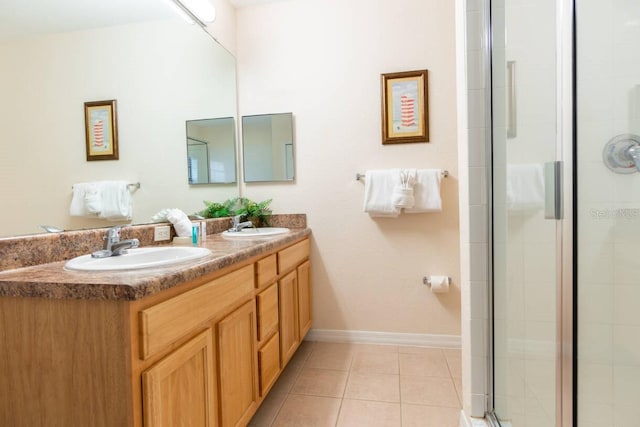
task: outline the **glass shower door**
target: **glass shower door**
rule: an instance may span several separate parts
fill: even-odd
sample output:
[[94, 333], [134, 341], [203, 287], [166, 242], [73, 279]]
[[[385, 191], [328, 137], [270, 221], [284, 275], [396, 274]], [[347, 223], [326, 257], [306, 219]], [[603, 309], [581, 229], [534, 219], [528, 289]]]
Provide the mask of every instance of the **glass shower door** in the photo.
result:
[[493, 398], [494, 416], [502, 426], [522, 427], [535, 426], [551, 427], [556, 425], [558, 322], [557, 308], [558, 270], [560, 251], [556, 240], [562, 223], [553, 218], [553, 173], [558, 154], [557, 131], [556, 0], [499, 0], [491, 2], [492, 38], [493, 198], [492, 212], [493, 244]]
[[577, 203], [578, 231], [577, 251], [578, 267], [578, 342], [577, 347], [578, 421], [579, 427], [640, 427], [640, 177], [631, 148], [640, 142], [640, 0], [603, 1], [599, 0], [584, 0], [576, 3], [577, 161], [578, 180]]

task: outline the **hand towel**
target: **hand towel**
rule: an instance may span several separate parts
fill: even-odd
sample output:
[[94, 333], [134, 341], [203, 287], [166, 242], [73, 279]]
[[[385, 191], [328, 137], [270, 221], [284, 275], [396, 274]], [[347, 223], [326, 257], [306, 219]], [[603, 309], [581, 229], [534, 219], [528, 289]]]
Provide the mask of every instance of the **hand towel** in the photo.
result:
[[395, 186], [392, 195], [392, 203], [398, 208], [411, 208], [415, 205], [414, 191], [413, 187], [414, 187], [416, 176], [416, 169], [399, 170], [400, 178], [400, 184]]
[[184, 212], [179, 209], [167, 209], [167, 218], [174, 226], [174, 228], [178, 237], [188, 237], [192, 236], [192, 224], [188, 217]]
[[102, 181], [98, 183], [101, 192], [102, 210], [98, 215], [99, 218], [107, 219], [111, 221], [132, 220], [132, 201], [130, 192], [126, 181]]
[[437, 212], [442, 211], [442, 203], [440, 193], [440, 185], [442, 177], [442, 171], [439, 169], [418, 169], [416, 172], [416, 182], [414, 185], [414, 197], [415, 201], [413, 207], [404, 209], [404, 213], [414, 213]]
[[393, 204], [392, 197], [395, 186], [400, 184], [400, 176], [399, 169], [390, 169], [386, 170], [374, 170], [366, 171], [365, 176], [364, 203], [364, 211], [368, 213], [371, 217], [387, 217], [396, 218], [400, 213], [400, 209]]
[[70, 216], [86, 216], [95, 217], [102, 211], [101, 201], [101, 197], [97, 183], [91, 182], [79, 183], [73, 185], [73, 194], [70, 209]]
[[507, 183], [506, 187], [507, 205], [508, 210], [516, 211], [537, 210], [543, 208], [545, 199], [543, 164], [521, 164], [519, 165], [507, 165]]

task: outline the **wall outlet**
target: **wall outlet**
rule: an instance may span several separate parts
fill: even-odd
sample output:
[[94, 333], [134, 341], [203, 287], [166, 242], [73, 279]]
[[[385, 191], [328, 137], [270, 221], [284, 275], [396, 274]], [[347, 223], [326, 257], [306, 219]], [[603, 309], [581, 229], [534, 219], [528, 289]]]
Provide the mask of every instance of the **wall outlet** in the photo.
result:
[[156, 226], [154, 229], [154, 241], [163, 241], [170, 240], [170, 226]]

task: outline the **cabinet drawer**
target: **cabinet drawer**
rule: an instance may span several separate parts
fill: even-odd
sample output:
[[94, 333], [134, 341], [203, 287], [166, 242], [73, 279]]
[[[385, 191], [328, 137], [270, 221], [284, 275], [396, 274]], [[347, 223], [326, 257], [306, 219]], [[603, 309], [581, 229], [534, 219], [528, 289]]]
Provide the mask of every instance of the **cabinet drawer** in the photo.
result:
[[306, 239], [278, 252], [278, 269], [279, 273], [283, 273], [291, 269], [309, 257], [309, 239]]
[[279, 371], [279, 334], [277, 333], [258, 351], [259, 373], [260, 396], [264, 396], [268, 391], [275, 380]]
[[257, 304], [258, 341], [263, 342], [273, 331], [277, 330], [279, 317], [278, 314], [278, 295], [277, 284], [274, 283], [268, 288], [256, 296]]
[[256, 278], [257, 276], [256, 285], [259, 289], [273, 282], [277, 276], [277, 259], [276, 254], [273, 254], [260, 260], [256, 264]]
[[249, 265], [168, 300], [141, 311], [139, 315], [141, 344], [141, 358], [146, 359], [213, 317], [221, 315], [233, 305], [252, 295], [254, 288], [254, 265]]

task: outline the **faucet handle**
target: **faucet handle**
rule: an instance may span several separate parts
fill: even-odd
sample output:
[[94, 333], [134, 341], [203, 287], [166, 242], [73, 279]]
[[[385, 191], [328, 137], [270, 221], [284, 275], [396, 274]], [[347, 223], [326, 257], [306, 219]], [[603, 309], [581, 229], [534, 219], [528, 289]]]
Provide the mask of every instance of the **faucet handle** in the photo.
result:
[[241, 221], [242, 217], [242, 215], [234, 215], [232, 219], [232, 227], [237, 227]]
[[119, 232], [122, 227], [122, 225], [118, 225], [111, 227], [107, 230], [105, 238], [109, 238], [117, 236], [119, 236]]
[[107, 230], [106, 235], [102, 239], [108, 242], [115, 243], [119, 241], [120, 239], [120, 230], [123, 228], [128, 226], [128, 224], [123, 224], [125, 225], [118, 225], [111, 227]]

